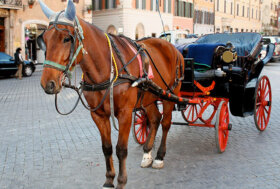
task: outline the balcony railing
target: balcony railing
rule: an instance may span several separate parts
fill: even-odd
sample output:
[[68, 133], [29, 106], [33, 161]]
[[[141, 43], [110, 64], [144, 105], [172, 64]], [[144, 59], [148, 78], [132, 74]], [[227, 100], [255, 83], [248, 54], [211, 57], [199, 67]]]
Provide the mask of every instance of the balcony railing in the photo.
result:
[[22, 7], [22, 0], [0, 0], [0, 8], [11, 9], [21, 9]]

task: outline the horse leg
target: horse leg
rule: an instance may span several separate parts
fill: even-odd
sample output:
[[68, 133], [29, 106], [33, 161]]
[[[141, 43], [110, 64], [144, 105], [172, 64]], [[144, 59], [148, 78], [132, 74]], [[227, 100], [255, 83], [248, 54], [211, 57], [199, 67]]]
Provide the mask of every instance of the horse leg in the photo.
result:
[[114, 182], [115, 175], [115, 171], [113, 163], [112, 152], [113, 154], [111, 139], [111, 130], [109, 118], [105, 116], [100, 116], [93, 112], [91, 112], [91, 115], [98, 128], [100, 132], [102, 143], [102, 147], [103, 153], [105, 157], [106, 165], [106, 180], [103, 186], [103, 189], [113, 189], [114, 187], [113, 180]]
[[150, 132], [148, 136], [147, 140], [143, 147], [144, 152], [143, 157], [141, 163], [141, 167], [144, 168], [150, 167], [153, 161], [152, 153], [152, 149], [157, 131], [159, 126], [162, 115], [160, 113], [156, 105], [157, 104], [152, 104], [148, 106], [147, 105], [146, 110], [148, 121], [148, 123], [150, 127]]
[[127, 149], [129, 136], [132, 118], [132, 109], [123, 109], [118, 113], [117, 117], [119, 122], [119, 131], [118, 140], [116, 148], [116, 153], [119, 160], [119, 167], [118, 182], [117, 189], [124, 189], [125, 186], [127, 182], [127, 176], [126, 165], [127, 153], [128, 155]]
[[160, 169], [163, 168], [164, 164], [163, 160], [166, 153], [166, 143], [167, 135], [171, 125], [172, 113], [172, 111], [174, 107], [174, 103], [163, 101], [163, 118], [161, 122], [162, 128], [162, 138], [160, 146], [158, 150], [157, 155], [154, 162], [153, 161], [152, 168]]

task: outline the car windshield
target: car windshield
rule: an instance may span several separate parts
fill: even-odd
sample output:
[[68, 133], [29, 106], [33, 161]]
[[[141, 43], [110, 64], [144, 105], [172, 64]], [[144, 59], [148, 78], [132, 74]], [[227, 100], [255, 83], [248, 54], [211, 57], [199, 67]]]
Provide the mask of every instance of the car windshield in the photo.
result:
[[171, 34], [169, 33], [170, 34], [165, 33], [167, 34], [162, 34], [159, 38], [163, 39], [169, 42], [171, 42]]

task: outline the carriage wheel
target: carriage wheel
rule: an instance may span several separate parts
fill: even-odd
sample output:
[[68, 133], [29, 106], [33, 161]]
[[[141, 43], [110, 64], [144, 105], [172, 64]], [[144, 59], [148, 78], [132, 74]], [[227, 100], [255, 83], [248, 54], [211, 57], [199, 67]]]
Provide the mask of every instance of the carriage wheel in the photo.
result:
[[143, 144], [146, 142], [149, 132], [149, 128], [147, 123], [147, 119], [145, 111], [142, 109], [140, 109], [135, 112], [133, 116], [134, 118], [132, 124], [132, 133], [134, 140], [138, 143], [142, 145]]
[[182, 116], [186, 122], [190, 123], [194, 123], [198, 118], [198, 116], [201, 110], [202, 106], [201, 104], [188, 104], [186, 107], [186, 109], [181, 111]]
[[272, 97], [271, 88], [270, 82], [267, 76], [262, 76], [259, 80], [257, 84], [257, 87], [255, 93], [255, 102], [254, 113], [254, 117], [256, 128], [260, 131], [264, 131], [266, 128], [268, 124], [270, 118], [271, 108]]
[[[204, 108], [205, 108], [204, 112], [203, 112], [201, 117], [199, 117], [200, 120], [205, 123], [211, 123], [211, 121], [212, 121], [214, 117], [216, 112], [215, 108], [213, 104], [209, 104], [206, 102], [202, 102], [201, 105], [202, 110]], [[206, 106], [208, 107], [203, 107]]]
[[226, 148], [228, 139], [229, 129], [229, 111], [227, 103], [228, 102], [222, 101], [221, 102], [219, 105], [217, 112], [215, 128], [216, 143], [219, 154], [220, 153], [224, 152]]

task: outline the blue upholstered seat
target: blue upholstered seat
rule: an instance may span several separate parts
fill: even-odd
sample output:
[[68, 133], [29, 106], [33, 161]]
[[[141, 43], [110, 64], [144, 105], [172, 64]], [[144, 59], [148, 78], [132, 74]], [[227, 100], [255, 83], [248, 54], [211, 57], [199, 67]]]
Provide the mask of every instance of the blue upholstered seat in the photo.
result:
[[[190, 44], [179, 46], [176, 48], [183, 54], [184, 58], [193, 58], [195, 63], [195, 70], [198, 71], [204, 71], [212, 68], [212, 62], [215, 49], [219, 46], [225, 46], [222, 44], [199, 44], [193, 43], [195, 44]], [[183, 52], [186, 48], [187, 50], [187, 54], [186, 54]]]
[[211, 44], [216, 43], [220, 43], [225, 44], [229, 42], [234, 46], [238, 56], [245, 56], [252, 55], [257, 46], [261, 41], [262, 37], [260, 34], [256, 33], [219, 33], [217, 34], [209, 34], [201, 37], [194, 43], [199, 44], [206, 44], [210, 43]]
[[200, 71], [204, 71], [211, 68], [213, 59], [214, 51], [218, 46], [225, 46], [229, 41], [233, 45], [239, 57], [240, 56], [245, 56], [252, 55], [258, 45], [261, 41], [262, 38], [260, 34], [256, 33], [234, 33], [230, 34], [224, 33], [219, 34], [209, 34], [201, 37], [192, 44], [186, 44], [175, 47], [183, 54], [184, 58], [194, 58], [195, 64], [195, 70]]

